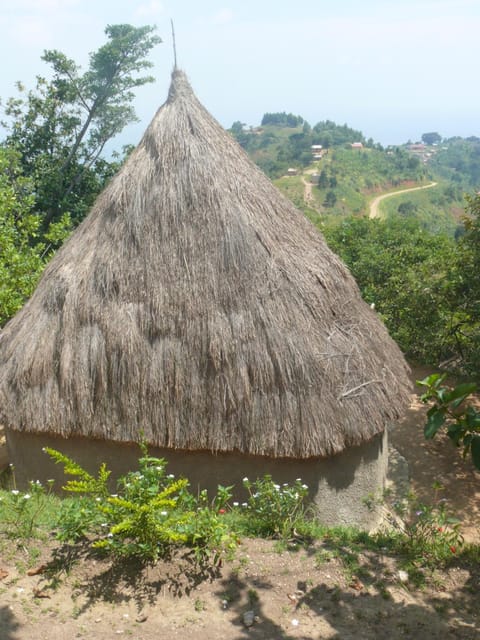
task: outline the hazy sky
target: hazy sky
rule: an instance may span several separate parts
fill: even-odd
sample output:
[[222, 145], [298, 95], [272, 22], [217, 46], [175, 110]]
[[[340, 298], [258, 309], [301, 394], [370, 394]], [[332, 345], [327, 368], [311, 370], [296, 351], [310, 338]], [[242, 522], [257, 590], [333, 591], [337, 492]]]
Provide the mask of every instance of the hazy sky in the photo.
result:
[[104, 29], [107, 24], [129, 23], [137, 25], [156, 24], [163, 43], [152, 52], [156, 84], [139, 90], [135, 108], [142, 122], [122, 135], [122, 142], [137, 143], [148, 122], [166, 97], [173, 60], [169, 18], [175, 22], [179, 66], [187, 72], [197, 96], [222, 125], [229, 127], [235, 120], [258, 125], [264, 112], [285, 110], [301, 115], [312, 124], [325, 119], [348, 124], [386, 145], [419, 139], [422, 133], [434, 130], [446, 137], [456, 135], [480, 135], [480, 87], [478, 67], [480, 59], [480, 0], [0, 0], [1, 56], [0, 96], [4, 99], [15, 94], [14, 83], [17, 79], [33, 87], [35, 76], [49, 73], [40, 58], [44, 49], [59, 49], [85, 67], [89, 53], [105, 42]]

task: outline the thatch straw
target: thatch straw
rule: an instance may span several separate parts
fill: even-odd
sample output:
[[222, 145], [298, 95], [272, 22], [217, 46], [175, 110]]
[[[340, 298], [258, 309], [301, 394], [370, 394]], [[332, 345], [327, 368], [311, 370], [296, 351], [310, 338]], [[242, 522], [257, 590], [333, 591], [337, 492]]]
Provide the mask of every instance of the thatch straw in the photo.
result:
[[160, 108], [137, 149], [95, 203], [91, 213], [50, 263], [32, 298], [3, 331], [0, 341], [0, 418], [11, 429], [137, 442], [140, 432], [150, 444], [189, 450], [236, 451], [279, 457], [325, 456], [369, 439], [398, 417], [407, 400], [407, 368], [401, 353], [374, 312], [362, 300], [350, 272], [328, 248], [318, 232], [250, 161], [244, 152], [198, 102], [183, 72], [175, 70], [167, 102]]

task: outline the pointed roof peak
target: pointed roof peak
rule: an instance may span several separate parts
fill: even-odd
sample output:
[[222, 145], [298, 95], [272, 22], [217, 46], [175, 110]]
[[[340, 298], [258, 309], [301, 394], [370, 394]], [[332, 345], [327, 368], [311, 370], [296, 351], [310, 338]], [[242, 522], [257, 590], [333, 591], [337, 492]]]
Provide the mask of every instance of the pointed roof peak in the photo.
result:
[[186, 98], [194, 95], [194, 93], [187, 76], [183, 70], [176, 68], [172, 72], [167, 102], [170, 103], [179, 98]]

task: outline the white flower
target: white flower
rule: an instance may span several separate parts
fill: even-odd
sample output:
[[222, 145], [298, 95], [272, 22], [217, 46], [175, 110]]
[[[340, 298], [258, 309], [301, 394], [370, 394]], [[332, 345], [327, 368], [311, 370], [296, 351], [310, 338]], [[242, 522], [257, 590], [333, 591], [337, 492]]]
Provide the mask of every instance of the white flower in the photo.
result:
[[107, 538], [113, 538], [113, 534], [112, 533], [108, 533], [107, 536]]
[[237, 502], [233, 502], [233, 506], [236, 507], [240, 506], [239, 505], [239, 503]]
[[10, 492], [14, 495], [18, 495], [20, 493], [19, 490], [14, 489]]
[[118, 496], [118, 494], [111, 494], [112, 499], [113, 498], [117, 498]]
[[173, 479], [175, 477], [174, 474], [168, 474], [167, 477], [169, 479]]
[[297, 478], [296, 481], [297, 482], [301, 482], [301, 478]]
[[248, 505], [248, 504], [244, 502], [243, 504], [242, 502], [242, 507], [247, 507]]
[[108, 524], [106, 523], [101, 523], [101, 525], [99, 526], [104, 527], [108, 527]]
[[302, 484], [302, 488], [304, 489], [308, 489], [308, 485], [304, 484]]
[[98, 497], [94, 499], [98, 502], [101, 502], [101, 498], [99, 497]]
[[160, 515], [165, 516], [167, 516], [168, 515], [166, 511], [162, 511]]
[[280, 490], [280, 486], [281, 485], [275, 484], [273, 485], [276, 490], [278, 491]]
[[244, 477], [243, 480], [243, 482], [248, 482], [248, 477]]
[[26, 493], [23, 497], [24, 500], [27, 500], [31, 498], [31, 495], [27, 493], [27, 495]]

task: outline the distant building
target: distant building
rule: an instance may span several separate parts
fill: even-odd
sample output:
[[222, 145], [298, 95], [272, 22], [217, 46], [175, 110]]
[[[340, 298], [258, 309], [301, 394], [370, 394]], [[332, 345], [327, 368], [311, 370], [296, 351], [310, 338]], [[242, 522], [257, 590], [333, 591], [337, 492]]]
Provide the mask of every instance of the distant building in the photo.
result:
[[287, 176], [296, 176], [298, 173], [297, 169], [295, 168], [288, 168], [287, 172]]
[[322, 152], [323, 146], [319, 144], [314, 144], [316, 145], [311, 145], [311, 150], [313, 157], [314, 160], [318, 160], [322, 158]]
[[363, 149], [363, 143], [361, 142], [355, 142], [351, 144], [351, 148], [354, 149]]

